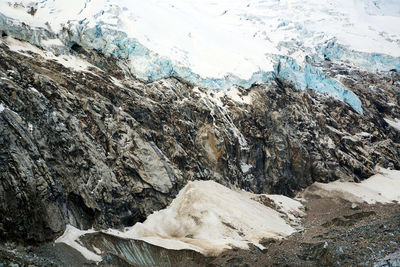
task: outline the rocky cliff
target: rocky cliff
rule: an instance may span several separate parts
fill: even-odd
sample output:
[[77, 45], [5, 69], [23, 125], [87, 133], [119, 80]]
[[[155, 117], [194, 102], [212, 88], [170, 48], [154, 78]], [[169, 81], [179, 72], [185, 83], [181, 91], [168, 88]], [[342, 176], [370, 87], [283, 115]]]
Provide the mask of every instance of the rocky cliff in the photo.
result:
[[326, 182], [339, 179], [359, 181], [372, 175], [376, 164], [400, 170], [400, 133], [397, 120], [400, 116], [400, 86], [399, 75], [396, 71], [371, 73], [342, 64], [336, 64], [327, 59], [318, 66], [325, 73], [339, 80], [356, 94], [362, 103], [363, 113], [359, 113], [346, 103], [310, 90], [298, 91], [288, 82], [278, 78], [267, 84], [257, 84], [246, 90], [238, 86], [224, 91], [197, 87], [175, 78], [163, 79], [146, 84], [133, 77], [123, 61], [77, 45], [71, 47], [70, 55], [56, 56], [24, 42], [3, 35], [0, 45], [0, 212], [0, 239], [34, 243], [53, 240], [64, 231], [67, 223], [82, 229], [130, 226], [143, 220], [154, 211], [166, 207], [178, 192], [190, 180], [213, 180], [232, 188], [240, 188], [257, 193], [277, 193], [291, 196], [315, 181]]

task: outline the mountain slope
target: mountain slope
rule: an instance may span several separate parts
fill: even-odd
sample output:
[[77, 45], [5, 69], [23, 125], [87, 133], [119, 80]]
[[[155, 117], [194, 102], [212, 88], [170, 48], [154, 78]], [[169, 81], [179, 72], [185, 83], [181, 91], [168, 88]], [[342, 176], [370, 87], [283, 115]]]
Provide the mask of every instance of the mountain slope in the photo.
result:
[[1, 170], [2, 184], [0, 196], [2, 213], [3, 238], [39, 241], [51, 239], [63, 230], [67, 222], [86, 230], [93, 225], [101, 228], [127, 226], [143, 220], [153, 211], [165, 207], [187, 181], [211, 179], [228, 186], [241, 188], [258, 193], [267, 192], [291, 195], [315, 181], [327, 181], [339, 179], [358, 180], [371, 176], [376, 165], [400, 169], [399, 131], [388, 124], [383, 118], [394, 120], [399, 117], [399, 80], [393, 86], [391, 77], [384, 74], [371, 74], [328, 63], [324, 66], [332, 76], [340, 75], [343, 83], [356, 92], [364, 104], [364, 115], [356, 113], [343, 102], [308, 91], [297, 91], [278, 79], [271, 84], [254, 86], [249, 91], [236, 87], [226, 91], [217, 91], [192, 86], [174, 79], [167, 79], [147, 84], [137, 80], [115, 59], [75, 46], [71, 56], [57, 56], [6, 36], [1, 42], [0, 65], [1, 81]]
[[248, 88], [254, 83], [267, 82], [279, 77], [291, 82], [299, 89], [310, 88], [339, 99], [349, 104], [358, 112], [362, 112], [361, 102], [353, 92], [313, 66], [326, 58], [339, 62], [349, 61], [356, 66], [372, 70], [387, 71], [400, 68], [399, 27], [400, 19], [394, 6], [390, 0], [376, 2], [374, 7], [367, 1], [319, 1], [309, 0], [306, 5], [301, 1], [290, 0], [282, 1], [263, 1], [259, 2], [227, 1], [192, 3], [185, 1], [176, 1], [172, 4], [162, 1], [88, 1], [83, 2], [43, 1], [37, 4], [26, 1], [1, 4], [0, 24], [4, 32], [59, 53], [65, 53], [75, 43], [87, 48], [93, 48], [115, 57], [129, 60], [130, 71], [138, 78], [144, 81], [154, 81], [161, 78], [176, 77], [199, 86], [225, 89], [235, 84]]
[[[118, 250], [120, 245], [129, 252], [124, 257], [141, 248], [151, 254], [143, 263], [158, 259], [172, 263], [187, 256], [199, 259], [203, 264], [212, 260], [191, 251], [172, 252], [132, 238], [124, 239], [97, 231], [112, 228], [139, 227], [147, 218], [151, 227], [144, 232], [147, 241], [181, 239], [192, 245], [210, 233], [200, 226], [203, 222], [218, 222], [220, 232], [216, 234], [227, 249], [231, 236], [242, 247], [246, 242], [263, 243], [240, 216], [241, 211], [224, 213], [227, 207], [213, 206], [223, 192], [243, 190], [258, 194], [274, 193], [292, 197], [315, 182], [345, 181], [352, 185], [375, 174], [379, 168], [400, 169], [400, 94], [399, 5], [390, 0], [317, 1], [313, 0], [192, 2], [177, 0], [172, 4], [159, 0], [140, 1], [104, 0], [68, 1], [52, 0], [0, 2], [0, 215], [0, 257], [14, 257], [13, 243], [43, 249], [46, 255], [62, 254], [75, 255], [76, 251], [54, 242], [58, 237], [76, 247], [84, 247], [99, 261], [99, 247], [108, 253], [103, 255], [105, 263], [128, 264]], [[199, 203], [209, 199], [211, 208], [199, 209], [196, 219], [177, 211], [188, 206], [173, 207], [173, 201], [186, 204], [187, 199], [177, 197], [180, 191], [190, 197], [190, 185], [203, 183], [198, 180], [211, 180], [228, 187], [209, 197], [202, 191]], [[328, 223], [323, 205], [308, 198], [317, 209], [318, 219], [313, 223], [313, 212], [304, 221], [311, 232], [290, 236], [291, 241], [281, 244], [301, 244], [297, 237], [314, 238], [311, 234], [322, 229], [318, 222]], [[290, 217], [267, 198], [256, 197], [260, 203], [271, 208], [281, 223]], [[160, 224], [165, 213], [185, 215], [175, 228]], [[395, 227], [397, 219], [390, 219], [390, 206], [383, 206], [383, 220]], [[73, 227], [80, 229], [71, 234], [92, 232], [78, 241], [66, 238]], [[324, 242], [301, 254], [326, 253]], [[178, 228], [188, 223], [199, 224], [185, 232]], [[280, 246], [273, 245], [279, 255], [271, 260], [281, 263]], [[77, 257], [71, 264], [86, 264], [84, 257]], [[353, 210], [351, 203], [346, 202], [345, 217]], [[318, 242], [332, 235], [324, 233], [317, 238]], [[335, 199], [333, 207], [338, 209], [342, 200]], [[345, 183], [334, 183], [330, 188], [342, 187]], [[237, 196], [239, 206], [248, 201]], [[367, 212], [381, 206], [364, 207]], [[362, 228], [372, 224], [364, 219]], [[293, 231], [289, 231], [272, 237], [281, 237]], [[207, 182], [212, 188], [219, 188], [212, 182]], [[205, 252], [200, 245], [196, 251]], [[351, 255], [354, 262], [358, 252]], [[398, 239], [384, 238], [388, 242]], [[364, 257], [360, 263], [371, 259]]]

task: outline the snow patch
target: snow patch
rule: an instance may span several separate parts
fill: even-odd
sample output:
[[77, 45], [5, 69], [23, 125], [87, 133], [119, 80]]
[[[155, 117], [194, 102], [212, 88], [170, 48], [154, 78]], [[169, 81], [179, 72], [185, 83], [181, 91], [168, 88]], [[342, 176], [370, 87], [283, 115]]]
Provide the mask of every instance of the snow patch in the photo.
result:
[[[149, 216], [145, 222], [136, 224], [122, 232], [110, 229], [106, 232], [123, 238], [137, 239], [170, 249], [191, 249], [207, 255], [215, 255], [225, 250], [233, 247], [248, 248], [248, 243], [252, 243], [262, 248], [258, 241], [264, 238], [274, 238], [279, 239], [291, 234], [296, 231], [282, 218], [280, 213], [251, 199], [252, 193], [245, 194], [233, 191], [213, 181], [197, 181], [188, 183], [179, 193], [168, 208], [156, 212]], [[280, 199], [283, 206], [288, 206], [283, 210], [297, 210], [298, 206], [287, 200]]]
[[52, 46], [64, 46], [64, 45], [60, 39], [44, 39], [46, 40], [42, 40], [42, 44], [47, 47]]
[[111, 79], [114, 85], [116, 85], [118, 87], [124, 88], [124, 86], [120, 80], [114, 77], [111, 77]]
[[5, 107], [3, 103], [1, 103], [0, 106], [0, 113], [4, 111], [6, 107]]
[[7, 37], [6, 39], [5, 37], [4, 43], [8, 46], [11, 51], [15, 52], [20, 53], [28, 57], [33, 57], [27, 52], [31, 52], [37, 54], [38, 54], [44, 58], [46, 58], [46, 52], [42, 50], [35, 46], [29, 43], [24, 41], [20, 41], [11, 37]]
[[382, 203], [389, 203], [395, 201], [400, 202], [400, 171], [384, 169], [385, 168], [379, 168], [379, 173], [359, 183], [351, 182], [343, 182], [337, 181], [325, 184], [323, 183], [315, 183], [306, 189], [301, 195], [307, 196], [307, 195], [342, 199], [357, 203], [361, 203], [365, 202], [369, 204]]
[[253, 101], [251, 96], [249, 92], [246, 96], [241, 95], [237, 87], [233, 87], [229, 89], [224, 93], [233, 100], [240, 103], [249, 105], [252, 104], [252, 100]]
[[39, 92], [36, 88], [32, 87], [30, 87], [29, 90], [33, 91], [31, 92], [39, 93]]
[[253, 165], [245, 163], [246, 162], [241, 162], [240, 165], [241, 169], [243, 173], [248, 173], [249, 171], [253, 166]]
[[30, 53], [34, 53], [39, 55], [47, 60], [53, 60], [64, 66], [64, 67], [72, 69], [76, 71], [87, 71], [89, 67], [96, 68], [96, 67], [84, 60], [75, 56], [69, 55], [64, 55], [56, 56], [51, 52], [45, 51], [27, 42], [18, 40], [8, 36], [5, 40], [5, 44], [9, 47], [10, 50], [24, 55], [25, 56], [33, 58]]
[[393, 121], [389, 119], [384, 118], [385, 121], [392, 127], [399, 131], [400, 131], [400, 120], [396, 118], [395, 119], [394, 121]]
[[92, 261], [99, 262], [103, 259], [102, 258], [101, 256], [89, 250], [81, 244], [79, 242], [79, 238], [84, 235], [87, 234], [91, 233], [95, 233], [95, 231], [91, 229], [92, 230], [85, 230], [87, 231], [77, 229], [71, 225], [67, 225], [64, 234], [57, 239], [56, 238], [55, 243], [64, 243], [70, 246], [78, 251], [87, 259]]
[[303, 205], [298, 201], [287, 197], [283, 195], [266, 195], [269, 199], [273, 200], [279, 211], [288, 216], [288, 217], [291, 221], [295, 221], [298, 222], [298, 217], [301, 217], [305, 215], [304, 211], [303, 210]]

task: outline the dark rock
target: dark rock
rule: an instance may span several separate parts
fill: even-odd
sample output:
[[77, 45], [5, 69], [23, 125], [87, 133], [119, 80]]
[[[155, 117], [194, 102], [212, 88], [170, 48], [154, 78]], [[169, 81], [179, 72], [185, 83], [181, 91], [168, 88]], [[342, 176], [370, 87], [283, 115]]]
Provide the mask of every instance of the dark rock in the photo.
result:
[[[62, 233], [68, 223], [82, 229], [129, 226], [142, 221], [154, 211], [166, 207], [187, 181], [212, 179], [227, 186], [240, 188], [257, 193], [276, 193], [291, 196], [315, 181], [326, 182], [341, 179], [359, 181], [372, 175], [377, 164], [383, 167], [400, 168], [400, 134], [382, 119], [400, 117], [399, 102], [399, 88], [392, 84], [390, 75], [386, 73], [373, 74], [330, 63], [326, 70], [332, 76], [342, 72], [342, 82], [356, 93], [362, 101], [364, 112], [361, 116], [344, 103], [311, 91], [297, 91], [280, 80], [269, 84], [255, 85], [248, 90], [238, 89], [238, 97], [251, 96], [251, 104], [236, 101], [228, 96], [219, 99], [224, 106], [217, 105], [212, 99], [213, 90], [198, 88], [173, 78], [146, 84], [137, 80], [114, 59], [72, 44], [71, 52], [93, 64], [89, 71], [81, 72], [66, 68], [53, 60], [47, 60], [34, 53], [25, 55], [11, 51], [3, 42], [0, 46], [0, 103], [5, 108], [0, 115], [0, 239], [35, 243], [52, 240]], [[396, 103], [395, 107], [387, 108], [387, 102]]]

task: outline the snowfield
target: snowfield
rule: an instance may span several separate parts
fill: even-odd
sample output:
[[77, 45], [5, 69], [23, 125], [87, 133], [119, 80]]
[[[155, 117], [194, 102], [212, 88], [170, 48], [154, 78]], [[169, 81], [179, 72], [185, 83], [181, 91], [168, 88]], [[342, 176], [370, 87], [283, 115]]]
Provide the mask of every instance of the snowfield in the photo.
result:
[[38, 2], [21, 0], [12, 2], [4, 1], [0, 2], [0, 27], [5, 33], [59, 54], [67, 52], [74, 43], [90, 48], [98, 49], [106, 54], [129, 60], [132, 73], [141, 80], [152, 81], [165, 77], [176, 76], [199, 86], [217, 89], [226, 89], [234, 85], [249, 87], [254, 83], [267, 82], [277, 77], [290, 81], [299, 89], [310, 88], [346, 102], [362, 114], [361, 103], [357, 96], [339, 82], [324, 74], [316, 65], [326, 59], [343, 62], [374, 71], [400, 70], [400, 4], [394, 0], [338, 0], [332, 1], [306, 0], [268, 0], [260, 1], [240, 0], [198, 1], [176, 0], [172, 1], [160, 0], [141, 1], [137, 0], [73, 0], [69, 1], [55, 0], [45, 0]]

